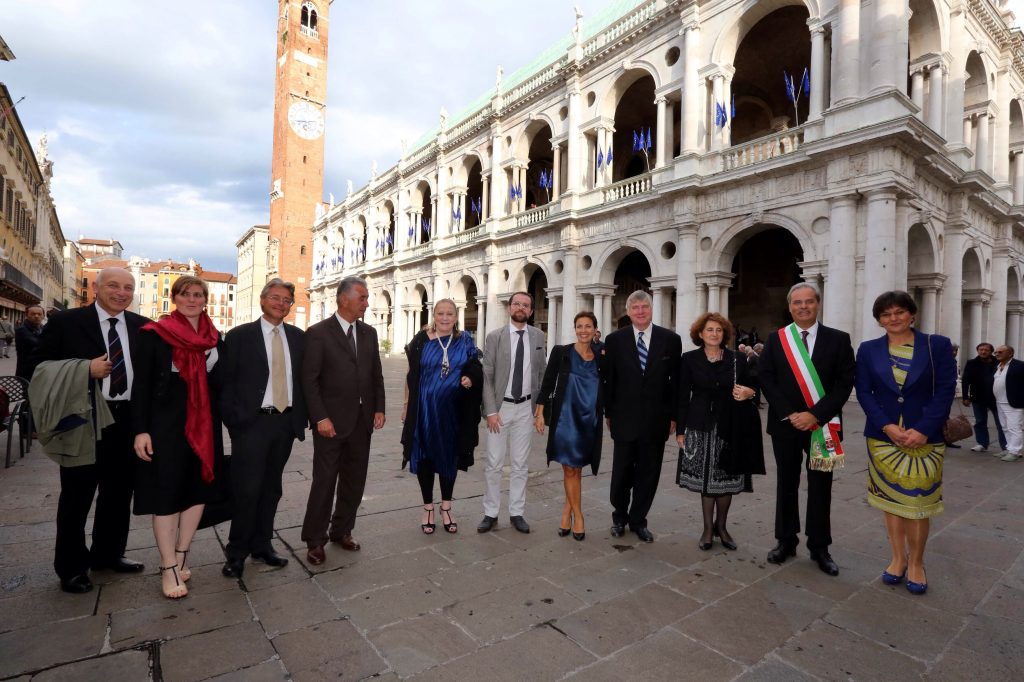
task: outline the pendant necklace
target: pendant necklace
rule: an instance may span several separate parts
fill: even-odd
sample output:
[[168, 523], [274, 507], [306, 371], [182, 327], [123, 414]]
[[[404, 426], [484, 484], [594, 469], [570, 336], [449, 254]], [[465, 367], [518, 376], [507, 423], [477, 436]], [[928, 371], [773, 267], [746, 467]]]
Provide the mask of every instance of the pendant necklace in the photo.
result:
[[440, 336], [435, 337], [442, 350], [442, 359], [440, 377], [443, 379], [448, 376], [450, 369], [450, 365], [448, 355], [448, 349], [452, 343], [453, 335], [449, 335], [448, 345], [446, 345], [441, 342]]

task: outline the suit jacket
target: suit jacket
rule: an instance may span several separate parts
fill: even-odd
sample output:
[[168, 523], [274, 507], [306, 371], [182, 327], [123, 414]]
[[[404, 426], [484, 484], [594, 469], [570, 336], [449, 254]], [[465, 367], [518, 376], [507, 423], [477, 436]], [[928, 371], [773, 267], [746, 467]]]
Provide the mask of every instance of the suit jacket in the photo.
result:
[[304, 353], [301, 373], [304, 396], [311, 424], [315, 430], [317, 423], [326, 418], [331, 419], [338, 438], [345, 439], [358, 427], [372, 433], [374, 413], [385, 413], [385, 394], [380, 356], [376, 331], [368, 325], [357, 319], [355, 329], [357, 351], [354, 353], [335, 315], [331, 316], [313, 325], [306, 331]]
[[[513, 360], [512, 341], [509, 331], [509, 322], [487, 334], [483, 350], [483, 364], [484, 384], [483, 397], [484, 415], [496, 414], [500, 409], [504, 398], [508, 393], [508, 379]], [[525, 351], [530, 353], [531, 408], [535, 408], [540, 394], [544, 372], [547, 364], [544, 333], [538, 328], [527, 325], [527, 333], [524, 338]]]
[[[232, 329], [226, 336], [224, 343], [224, 356], [219, 363], [222, 383], [221, 400], [221, 412], [223, 420], [233, 437], [256, 420], [270, 377], [270, 359], [267, 354], [260, 319]], [[305, 439], [305, 431], [308, 420], [302, 384], [304, 337], [303, 331], [290, 324], [283, 324], [283, 329], [286, 337], [291, 365], [292, 387], [292, 408], [290, 419], [295, 437], [301, 441]]]
[[611, 333], [605, 340], [606, 369], [605, 390], [605, 411], [611, 422], [611, 437], [615, 440], [629, 441], [638, 439], [664, 442], [668, 437], [671, 422], [676, 418], [677, 396], [677, 377], [681, 351], [681, 340], [679, 335], [665, 328], [651, 324], [646, 371], [641, 372], [632, 325]]
[[[107, 353], [106, 336], [105, 330], [101, 329], [99, 318], [95, 303], [86, 307], [66, 310], [53, 314], [44, 328], [35, 352], [34, 359], [37, 364], [49, 360], [76, 359], [93, 359]], [[150, 320], [128, 310], [124, 311], [128, 337], [128, 356], [134, 371], [138, 348], [138, 335], [140, 328]]]
[[1007, 370], [1006, 382], [1005, 383], [1008, 403], [1012, 407], [1018, 409], [1024, 408], [1024, 362], [1015, 358], [1010, 360]]
[[819, 324], [818, 332], [811, 358], [821, 381], [824, 395], [814, 406], [808, 408], [782, 348], [778, 330], [773, 330], [768, 337], [758, 365], [758, 379], [769, 406], [767, 431], [768, 435], [796, 438], [809, 438], [809, 433], [798, 430], [782, 419], [795, 412], [810, 411], [818, 420], [819, 425], [827, 423], [831, 418], [838, 415], [841, 420], [841, 410], [851, 394], [855, 376], [855, 363], [851, 340], [848, 333]]
[[[857, 351], [856, 378], [857, 398], [867, 418], [864, 431], [865, 436], [889, 442], [882, 429], [886, 424], [898, 424], [902, 418], [904, 428], [913, 428], [925, 435], [930, 443], [940, 443], [944, 440], [943, 431], [954, 396], [957, 377], [956, 362], [952, 354], [951, 340], [943, 336], [925, 334], [915, 330], [914, 347], [910, 368], [901, 391], [894, 378], [887, 336], [862, 342]], [[1024, 372], [1024, 363], [1019, 364]]]
[[999, 362], [993, 357], [987, 362], [982, 361], [978, 356], [965, 363], [961, 381], [963, 398], [968, 399], [983, 406], [995, 407], [995, 400], [993, 394], [993, 377]]
[[37, 364], [34, 355], [42, 330], [42, 326], [32, 329], [26, 322], [15, 329], [15, 340], [17, 355], [15, 375], [30, 380]]

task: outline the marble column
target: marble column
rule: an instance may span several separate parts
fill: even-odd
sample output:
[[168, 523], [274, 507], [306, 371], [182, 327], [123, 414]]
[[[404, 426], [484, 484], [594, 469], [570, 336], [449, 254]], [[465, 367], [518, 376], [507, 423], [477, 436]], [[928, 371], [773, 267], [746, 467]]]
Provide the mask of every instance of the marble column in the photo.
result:
[[982, 342], [983, 327], [983, 301], [979, 299], [968, 301], [969, 309], [969, 320], [968, 339], [961, 340], [961, 344], [964, 348], [973, 349]]
[[943, 135], [945, 71], [941, 63], [933, 65], [930, 69], [928, 82], [929, 92], [929, 104], [927, 114], [927, 124], [938, 134]]
[[477, 303], [477, 328], [475, 340], [478, 348], [482, 348], [486, 335], [489, 330], [486, 319], [487, 303], [486, 296], [480, 296], [478, 295], [476, 299]]
[[920, 315], [917, 327], [921, 331], [927, 333], [936, 333], [937, 296], [938, 292], [938, 287], [929, 285], [922, 288], [922, 304], [920, 310]]
[[497, 329], [503, 322], [502, 318], [503, 306], [499, 303], [498, 296], [501, 279], [501, 270], [497, 262], [493, 261], [488, 265], [487, 300], [486, 309], [487, 313], [486, 328], [490, 330]]
[[810, 92], [809, 97], [809, 121], [814, 121], [821, 117], [824, 107], [825, 81], [825, 31], [823, 26], [815, 25], [810, 28], [811, 38]]
[[915, 68], [911, 77], [911, 101], [918, 107], [917, 118], [924, 120], [925, 116], [924, 72], [924, 68]]
[[712, 117], [708, 124], [713, 129], [711, 151], [717, 151], [723, 149], [723, 144], [724, 136], [720, 129], [715, 126], [714, 121], [714, 113], [717, 105], [723, 103], [724, 87], [724, 76], [720, 73], [713, 76], [712, 81], [712, 91], [713, 95], [712, 112]]
[[561, 167], [561, 144], [553, 146], [553, 162], [551, 183], [552, 183], [551, 195], [552, 201], [558, 200], [560, 193]]
[[666, 105], [667, 101], [664, 96], [658, 96], [655, 101], [657, 107], [656, 122], [656, 138], [654, 142], [656, 153], [655, 168], [660, 168], [664, 166], [666, 158], [664, 141], [666, 137], [670, 137], [667, 133], [667, 110]]
[[558, 333], [558, 297], [550, 293], [547, 294], [548, 303], [548, 318], [547, 341], [547, 353], [549, 354], [554, 346], [560, 344]]
[[857, 218], [858, 195], [851, 194], [832, 198], [830, 205], [830, 221], [828, 270], [823, 295], [823, 319], [826, 325], [852, 333], [855, 328], [856, 298], [853, 284], [856, 280]]
[[486, 176], [483, 176], [483, 185], [481, 199], [481, 222], [485, 221], [490, 218], [490, 198], [489, 194], [490, 182], [490, 175]]
[[460, 227], [464, 230], [467, 223], [468, 215], [466, 207], [466, 194], [461, 192], [458, 196], [459, 208], [459, 214], [462, 216], [460, 222]]
[[615, 329], [616, 312], [613, 308], [613, 295], [606, 295], [602, 297], [601, 312], [601, 317], [608, 322], [606, 322], [606, 333], [609, 333]]
[[906, 82], [908, 50], [903, 41], [903, 33], [900, 25], [907, 22], [907, 0], [875, 0], [874, 6], [873, 27], [870, 46], [872, 57], [870, 65], [870, 92], [877, 92], [891, 89], [904, 90]]
[[580, 89], [578, 75], [571, 78], [567, 86], [568, 99], [567, 168], [566, 191], [571, 193], [580, 191], [584, 184], [584, 175], [586, 167], [584, 157], [587, 147], [580, 131], [581, 117]]
[[1012, 308], [1008, 311], [1007, 318], [1007, 324], [1006, 343], [1015, 349], [1019, 349], [1021, 318], [1021, 311], [1017, 308]]
[[858, 99], [860, 92], [860, 71], [861, 67], [860, 50], [861, 41], [860, 22], [861, 0], [840, 0], [839, 13], [839, 32], [838, 41], [833, 40], [833, 50], [836, 56], [837, 77], [833, 79], [836, 97], [834, 99], [836, 104], [842, 104]]
[[495, 134], [492, 140], [493, 156], [491, 160], [490, 187], [490, 218], [500, 219], [506, 215], [505, 208], [506, 197], [508, 196], [508, 189], [503, 181], [505, 176], [501, 165], [504, 159], [502, 151], [504, 147], [504, 138], [499, 134]]
[[1013, 203], [1016, 205], [1024, 204], [1024, 155], [1021, 150], [1016, 150], [1013, 154], [1014, 171], [1013, 190]]
[[[568, 245], [563, 250], [562, 259], [563, 263], [562, 282], [562, 319], [563, 341], [568, 343], [568, 330], [573, 328], [572, 319], [578, 311], [576, 305], [577, 291], [576, 287], [578, 255], [578, 248], [574, 245]], [[599, 319], [599, 328], [603, 329], [604, 321]]]
[[890, 187], [867, 191], [867, 208], [866, 231], [864, 247], [864, 286], [862, 294], [862, 304], [863, 308], [861, 329], [863, 333], [878, 326], [871, 311], [874, 301], [879, 294], [896, 289], [896, 191]]
[[975, 148], [972, 144], [972, 140], [973, 116], [967, 116], [963, 119], [962, 136], [963, 144], [974, 151], [974, 154], [971, 160], [974, 168], [978, 168], [977, 152]]
[[[1008, 305], [1008, 273], [1012, 257], [1007, 246], [997, 243], [992, 252], [991, 269], [992, 274], [991, 281], [992, 296], [989, 305], [989, 317], [984, 327], [985, 335], [990, 338], [1001, 339], [1006, 338], [1006, 312]], [[1000, 233], [1012, 234], [1012, 224], [999, 228]]]
[[721, 286], [717, 283], [708, 283], [708, 289], [706, 309], [709, 312], [717, 312], [721, 313], [720, 307], [721, 297]]
[[977, 141], [976, 156], [977, 162], [976, 169], [992, 174], [991, 161], [990, 136], [990, 118], [987, 113], [983, 113], [978, 117], [977, 132]]
[[458, 301], [456, 302], [458, 309], [458, 326], [460, 330], [465, 330], [466, 328], [465, 314], [466, 310], [466, 301]]
[[700, 125], [703, 114], [700, 105], [701, 80], [699, 75], [700, 59], [700, 32], [698, 22], [692, 22], [684, 27], [685, 33], [685, 51], [683, 95], [683, 100], [680, 112], [681, 145], [683, 153], [700, 153], [703, 146], [700, 139]]
[[693, 347], [686, 332], [691, 320], [695, 319], [697, 309], [699, 305], [695, 279], [697, 266], [697, 239], [698, 227], [694, 222], [677, 226], [676, 275], [676, 331], [682, 336], [684, 347]]
[[946, 276], [945, 285], [943, 289], [941, 306], [942, 318], [936, 321], [936, 327], [940, 333], [954, 340], [959, 339], [962, 332], [961, 328], [962, 312], [962, 286], [965, 237], [962, 224], [947, 225], [943, 233], [944, 240], [943, 259], [943, 272]]
[[664, 291], [662, 287], [659, 286], [652, 289], [652, 322], [657, 325], [663, 326]]
[[666, 112], [665, 119], [667, 123], [664, 135], [661, 141], [664, 147], [663, 152], [666, 163], [670, 162], [673, 158], [674, 146], [674, 132], [673, 130], [675, 118], [675, 107], [673, 101], [667, 101], [666, 106]]

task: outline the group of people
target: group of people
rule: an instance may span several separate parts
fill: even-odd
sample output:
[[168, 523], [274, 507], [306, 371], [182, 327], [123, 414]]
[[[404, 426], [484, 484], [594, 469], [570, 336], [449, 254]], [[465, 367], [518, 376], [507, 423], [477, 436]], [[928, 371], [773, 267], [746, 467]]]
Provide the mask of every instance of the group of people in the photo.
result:
[[[703, 522], [698, 548], [738, 548], [726, 525], [733, 495], [752, 490], [752, 475], [765, 474], [761, 421], [755, 398], [760, 390], [768, 401], [767, 426], [777, 466], [775, 538], [767, 561], [781, 564], [796, 553], [800, 530], [798, 491], [802, 470], [807, 470], [808, 492], [805, 532], [812, 560], [829, 576], [839, 572], [829, 552], [832, 471], [843, 462], [841, 410], [855, 385], [867, 419], [870, 504], [883, 511], [893, 555], [881, 578], [918, 594], [928, 589], [923, 560], [930, 516], [942, 511], [943, 428], [953, 397], [957, 372], [948, 338], [914, 331], [915, 302], [906, 292], [886, 292], [875, 301], [873, 313], [886, 335], [862, 344], [855, 359], [849, 334], [818, 323], [820, 294], [812, 284], [797, 284], [786, 297], [793, 323], [768, 335], [759, 354], [733, 352], [734, 327], [716, 311], [703, 314], [689, 328], [694, 350], [683, 353], [680, 335], [652, 323], [652, 300], [640, 289], [625, 302], [629, 324], [599, 341], [598, 318], [587, 310], [574, 316], [575, 342], [546, 351], [543, 331], [527, 323], [533, 313], [532, 295], [516, 291], [508, 301], [508, 322], [485, 336], [482, 352], [458, 326], [459, 310], [450, 298], [435, 301], [430, 323], [405, 347], [408, 363], [402, 415], [403, 462], [418, 479], [422, 501], [419, 528], [426, 534], [459, 532], [453, 503], [456, 475], [473, 464], [482, 419], [486, 421], [483, 515], [476, 531], [488, 532], [498, 525], [505, 463], [510, 467], [507, 508], [511, 527], [530, 533], [524, 510], [532, 433], [547, 434], [546, 459], [562, 465], [565, 496], [557, 535], [583, 541], [586, 534], [581, 494], [583, 468], [599, 471], [604, 428], [613, 440], [610, 496], [612, 537], [631, 532], [646, 543], [655, 539], [647, 524], [670, 435], [679, 447], [676, 483], [701, 495]], [[129, 511], [152, 516], [164, 595], [174, 600], [188, 594], [190, 544], [198, 528], [219, 521], [210, 505], [230, 496], [233, 513], [222, 574], [240, 578], [247, 558], [280, 567], [288, 563], [270, 544], [283, 473], [294, 442], [312, 427], [314, 450], [312, 480], [301, 535], [310, 565], [323, 564], [329, 542], [353, 552], [361, 548], [353, 532], [366, 481], [371, 436], [385, 425], [385, 392], [376, 331], [361, 320], [369, 302], [366, 281], [350, 276], [338, 284], [336, 313], [303, 331], [284, 322], [294, 301], [294, 285], [274, 278], [260, 292], [261, 319], [232, 329], [223, 339], [205, 312], [209, 289], [199, 277], [179, 277], [172, 289], [175, 311], [155, 323], [129, 311], [135, 284], [129, 271], [108, 267], [96, 277], [94, 305], [55, 314], [39, 338], [31, 394], [37, 427], [46, 452], [61, 464], [55, 568], [65, 592], [88, 592], [91, 570], [142, 571], [142, 565], [125, 557]], [[87, 549], [84, 524], [98, 488], [92, 545]], [[221, 424], [229, 429], [232, 456], [225, 459]], [[1004, 396], [995, 370], [994, 395]], [[982, 400], [972, 388], [964, 400]], [[441, 502], [435, 506], [435, 477]]]
[[997, 348], [987, 342], [981, 342], [976, 348], [976, 357], [966, 362], [961, 379], [962, 402], [965, 407], [972, 407], [975, 419], [974, 430], [976, 443], [970, 450], [980, 453], [988, 451], [990, 444], [987, 415], [992, 414], [996, 429], [999, 446], [992, 454], [1008, 462], [1020, 461], [1024, 452], [1024, 362], [1015, 358], [1015, 348], [1004, 344]]

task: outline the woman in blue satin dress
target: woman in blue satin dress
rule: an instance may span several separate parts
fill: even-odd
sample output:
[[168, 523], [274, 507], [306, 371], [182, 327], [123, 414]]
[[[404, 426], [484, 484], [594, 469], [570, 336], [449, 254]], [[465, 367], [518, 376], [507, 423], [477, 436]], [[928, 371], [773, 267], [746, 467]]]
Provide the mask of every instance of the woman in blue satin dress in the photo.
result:
[[409, 462], [411, 472], [417, 475], [423, 499], [422, 533], [431, 534], [435, 531], [433, 494], [435, 473], [439, 481], [442, 501], [439, 510], [443, 527], [449, 533], [457, 533], [458, 527], [452, 516], [452, 499], [457, 470], [466, 470], [472, 463], [472, 453], [477, 444], [483, 381], [478, 351], [470, 335], [459, 331], [457, 324], [458, 312], [455, 303], [448, 298], [435, 303], [432, 322], [428, 329], [418, 333], [406, 348], [409, 364], [402, 418], [403, 467]]
[[573, 318], [577, 343], [554, 347], [547, 365], [535, 414], [535, 426], [539, 434], [544, 434], [546, 420], [550, 420], [551, 427], [548, 435], [547, 462], [556, 461], [562, 465], [566, 498], [558, 534], [563, 538], [571, 532], [575, 540], [585, 539], [585, 526], [581, 506], [581, 485], [582, 467], [589, 465], [596, 476], [598, 471], [601, 452], [603, 407], [601, 381], [603, 358], [599, 346], [594, 342], [597, 325], [596, 315], [586, 310]]

